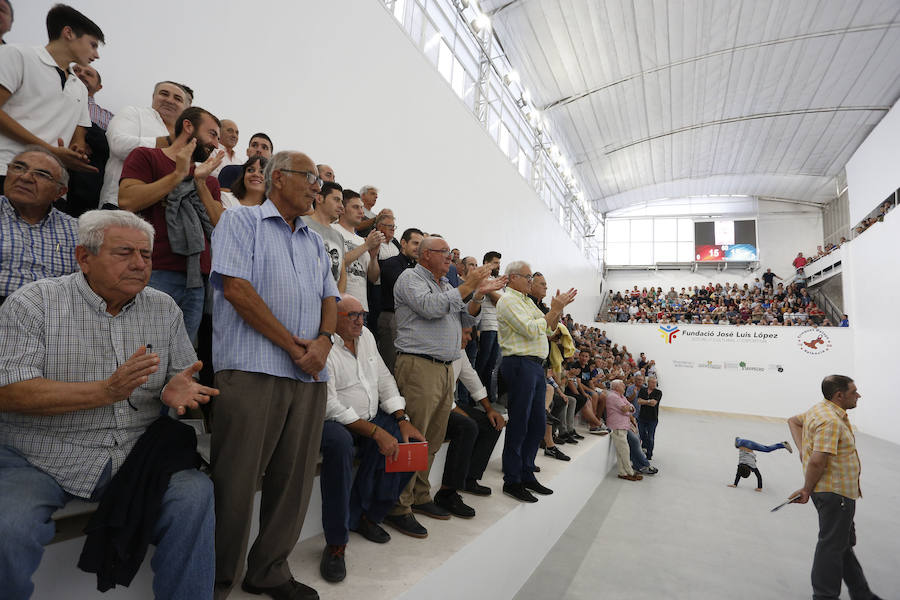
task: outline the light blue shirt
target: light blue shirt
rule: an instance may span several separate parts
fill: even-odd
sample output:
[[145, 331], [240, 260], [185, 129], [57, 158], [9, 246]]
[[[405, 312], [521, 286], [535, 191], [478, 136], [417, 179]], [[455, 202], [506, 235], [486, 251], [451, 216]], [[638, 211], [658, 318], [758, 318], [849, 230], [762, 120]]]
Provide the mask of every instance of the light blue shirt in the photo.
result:
[[[236, 370], [261, 373], [308, 382], [312, 382], [314, 377], [297, 367], [287, 353], [244, 321], [224, 295], [222, 276], [234, 277], [247, 280], [281, 324], [293, 334], [303, 339], [314, 339], [319, 332], [323, 299], [340, 296], [331, 271], [332, 261], [319, 234], [308, 228], [301, 218], [295, 218], [293, 232], [272, 201], [267, 199], [262, 205], [235, 207], [224, 212], [212, 234], [212, 268], [210, 278], [214, 290], [213, 329], [213, 366], [215, 371]], [[318, 373], [318, 381], [327, 381], [327, 368]]]
[[25, 284], [45, 278], [67, 275], [79, 269], [74, 252], [78, 240], [76, 219], [53, 208], [39, 223], [32, 225], [20, 217], [8, 198], [0, 195], [0, 296], [8, 296]]

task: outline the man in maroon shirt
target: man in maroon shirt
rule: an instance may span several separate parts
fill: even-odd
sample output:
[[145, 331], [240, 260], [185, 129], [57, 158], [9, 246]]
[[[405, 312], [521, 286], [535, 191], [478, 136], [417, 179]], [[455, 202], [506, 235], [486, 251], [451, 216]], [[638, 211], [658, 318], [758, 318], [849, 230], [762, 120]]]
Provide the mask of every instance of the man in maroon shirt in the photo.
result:
[[[119, 187], [119, 208], [137, 213], [153, 225], [156, 232], [152, 255], [153, 268], [149, 285], [171, 295], [182, 311], [188, 335], [195, 341], [202, 316], [205, 295], [204, 282], [210, 271], [209, 231], [215, 226], [223, 211], [218, 181], [209, 174], [220, 164], [224, 153], [217, 150], [219, 134], [219, 119], [200, 107], [191, 107], [182, 112], [175, 125], [175, 138], [170, 146], [163, 148], [135, 148], [124, 161]], [[167, 221], [167, 206], [176, 200], [169, 196], [174, 191], [181, 192], [191, 182], [199, 202], [184, 200], [175, 217], [180, 229], [171, 237]], [[203, 249], [199, 254], [199, 270], [203, 278], [195, 276], [197, 256], [188, 252], [176, 253], [173, 249], [172, 239], [178, 245], [188, 238], [187, 244], [195, 242], [203, 235]], [[190, 227], [185, 220], [193, 222]]]

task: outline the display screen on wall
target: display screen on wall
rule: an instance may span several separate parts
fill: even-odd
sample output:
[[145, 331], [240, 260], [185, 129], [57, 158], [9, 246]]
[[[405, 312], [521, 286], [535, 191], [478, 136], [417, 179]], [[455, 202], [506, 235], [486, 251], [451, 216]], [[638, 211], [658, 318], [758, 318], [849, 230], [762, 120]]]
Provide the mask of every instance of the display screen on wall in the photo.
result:
[[756, 235], [756, 220], [722, 220], [702, 222], [698, 221], [694, 223], [695, 237], [695, 261], [757, 261], [759, 257]]

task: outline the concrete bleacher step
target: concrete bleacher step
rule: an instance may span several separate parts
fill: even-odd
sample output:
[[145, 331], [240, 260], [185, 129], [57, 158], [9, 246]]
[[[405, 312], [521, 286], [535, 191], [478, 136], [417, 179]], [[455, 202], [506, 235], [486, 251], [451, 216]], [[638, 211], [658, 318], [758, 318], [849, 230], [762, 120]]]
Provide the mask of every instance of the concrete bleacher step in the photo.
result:
[[[538, 454], [539, 481], [555, 490], [553, 495], [540, 498], [537, 504], [522, 504], [502, 494], [500, 453], [504, 441], [500, 439], [482, 483], [493, 488], [493, 495], [485, 498], [464, 494], [464, 501], [477, 510], [476, 518], [440, 521], [421, 516], [417, 517], [430, 533], [426, 540], [412, 539], [386, 526], [393, 539], [386, 545], [374, 544], [352, 532], [346, 555], [348, 577], [342, 584], [325, 583], [317, 571], [324, 543], [321, 520], [321, 498], [317, 476], [299, 543], [288, 559], [296, 578], [316, 588], [323, 600], [360, 597], [372, 600], [395, 598], [473, 598], [512, 598], [579, 512], [612, 467], [615, 454], [608, 437], [587, 436], [580, 444], [561, 446], [573, 461], [563, 462]], [[78, 570], [75, 566], [85, 538], [77, 537], [48, 546], [35, 579], [35, 599], [82, 599], [99, 597], [94, 576]], [[152, 599], [151, 549], [132, 585], [105, 593], [103, 597], [118, 599]], [[446, 443], [437, 454], [431, 474], [432, 490], [438, 490], [446, 453]], [[250, 538], [256, 535], [258, 526], [258, 493]], [[229, 597], [240, 599], [260, 598], [237, 589]]]

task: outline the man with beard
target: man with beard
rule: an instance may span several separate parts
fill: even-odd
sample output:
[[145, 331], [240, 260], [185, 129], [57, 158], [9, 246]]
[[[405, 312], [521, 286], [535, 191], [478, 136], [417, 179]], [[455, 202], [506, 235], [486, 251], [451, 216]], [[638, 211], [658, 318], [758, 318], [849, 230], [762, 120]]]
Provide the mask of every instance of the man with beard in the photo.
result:
[[[181, 309], [189, 337], [195, 342], [202, 315], [205, 295], [204, 282], [210, 271], [209, 235], [223, 212], [218, 181], [209, 175], [222, 159], [222, 152], [218, 151], [219, 119], [200, 107], [191, 107], [182, 112], [175, 125], [175, 137], [171, 145], [165, 148], [136, 148], [128, 155], [123, 166], [119, 191], [119, 207], [135, 212], [150, 222], [156, 231], [152, 259], [153, 269], [149, 285], [170, 294]], [[177, 231], [169, 228], [167, 214], [180, 225]]]

